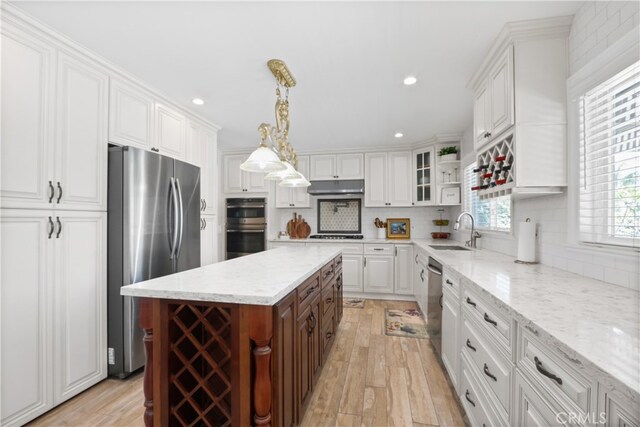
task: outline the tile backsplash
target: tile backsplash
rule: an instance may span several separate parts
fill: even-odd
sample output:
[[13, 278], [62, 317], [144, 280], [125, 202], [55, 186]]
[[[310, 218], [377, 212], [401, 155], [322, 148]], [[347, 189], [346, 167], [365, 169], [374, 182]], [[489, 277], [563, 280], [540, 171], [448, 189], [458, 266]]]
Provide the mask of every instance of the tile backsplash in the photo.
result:
[[319, 232], [326, 233], [330, 233], [334, 232], [341, 233], [349, 233], [356, 234], [360, 233], [360, 214], [362, 199], [348, 200], [350, 199], [330, 199], [326, 200], [320, 199], [320, 211], [318, 228]]

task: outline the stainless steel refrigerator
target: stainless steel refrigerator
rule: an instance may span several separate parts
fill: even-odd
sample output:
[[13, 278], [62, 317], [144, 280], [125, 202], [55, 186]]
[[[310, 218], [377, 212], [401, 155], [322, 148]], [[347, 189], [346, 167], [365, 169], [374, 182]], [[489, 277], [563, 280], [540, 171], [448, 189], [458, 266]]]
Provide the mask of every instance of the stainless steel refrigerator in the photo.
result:
[[120, 296], [120, 288], [126, 285], [171, 274], [200, 266], [200, 168], [156, 153], [130, 147], [109, 147], [108, 180], [108, 351], [109, 375], [124, 377], [144, 365], [143, 332], [138, 323], [139, 308], [136, 298]]

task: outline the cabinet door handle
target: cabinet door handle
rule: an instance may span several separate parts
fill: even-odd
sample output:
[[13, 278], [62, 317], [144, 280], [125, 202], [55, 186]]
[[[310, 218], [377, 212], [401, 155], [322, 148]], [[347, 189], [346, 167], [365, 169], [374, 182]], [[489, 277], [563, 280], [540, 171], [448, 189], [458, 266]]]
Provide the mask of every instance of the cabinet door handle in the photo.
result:
[[476, 351], [478, 350], [471, 344], [470, 339], [467, 339], [466, 342], [466, 346], [475, 352]]
[[62, 224], [59, 218], [60, 217], [56, 217], [56, 221], [58, 226], [58, 230], [56, 234], [56, 238], [60, 238], [59, 237], [62, 231]]
[[483, 371], [485, 374], [486, 375], [492, 379], [497, 382], [497, 377], [491, 373], [486, 363], [484, 365]]
[[468, 296], [466, 299], [466, 303], [474, 307], [476, 307], [476, 303], [472, 301]]
[[326, 338], [327, 340], [331, 339], [331, 338], [333, 335], [334, 334], [330, 331], [326, 333]]
[[443, 295], [441, 295], [439, 299], [439, 304], [442, 309], [443, 307]]
[[453, 283], [448, 279], [446, 279], [446, 283], [452, 286], [453, 286]]
[[48, 181], [49, 185], [49, 187], [50, 193], [48, 202], [51, 203], [55, 195], [55, 190], [53, 186], [52, 181]]
[[551, 373], [544, 368], [542, 363], [537, 357], [534, 357], [534, 361], [536, 366], [536, 369], [543, 375], [555, 381], [561, 386], [563, 382], [561, 378]]
[[415, 255], [415, 263], [418, 264], [418, 255]]
[[63, 191], [60, 183], [58, 180], [57, 185], [57, 187], [59, 191], [59, 194], [56, 203], [59, 204], [63, 194]]
[[151, 151], [155, 152], [159, 152], [159, 149], [155, 147], [153, 147], [152, 146]]
[[55, 226], [52, 220], [52, 217], [50, 216], [49, 215], [48, 219], [50, 227], [50, 229], [48, 235], [48, 239], [51, 239], [55, 229]]
[[364, 261], [364, 267], [366, 267], [367, 263], [367, 259], [365, 256]]
[[204, 210], [206, 210], [207, 206], [207, 204], [206, 199], [203, 199], [204, 203]]
[[203, 220], [201, 217], [200, 222], [200, 229], [202, 232], [203, 228]]
[[423, 283], [425, 279], [424, 276], [424, 270], [425, 269], [421, 270], [420, 275], [420, 277], [421, 279]]
[[203, 230], [206, 230], [207, 224], [206, 218], [205, 220], [203, 217]]
[[466, 389], [465, 397], [467, 401], [475, 407], [476, 405], [474, 401], [473, 403], [473, 399], [472, 401], [469, 396], [470, 396], [470, 392], [467, 390]]
[[395, 247], [395, 256], [399, 255], [398, 254], [398, 249], [399, 248]]
[[497, 322], [489, 317], [487, 313], [484, 313], [484, 320], [489, 323], [492, 324], [497, 327]]

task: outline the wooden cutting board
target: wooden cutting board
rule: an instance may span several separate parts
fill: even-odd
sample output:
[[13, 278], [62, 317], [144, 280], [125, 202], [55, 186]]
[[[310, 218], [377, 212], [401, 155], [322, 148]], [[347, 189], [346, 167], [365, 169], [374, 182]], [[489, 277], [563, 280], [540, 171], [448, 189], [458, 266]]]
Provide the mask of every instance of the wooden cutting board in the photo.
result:
[[306, 223], [306, 220], [302, 220], [302, 222], [297, 223], [296, 228], [296, 237], [299, 238], [304, 239], [308, 237], [310, 235], [311, 229], [308, 223]]
[[297, 238], [296, 230], [298, 223], [297, 225], [296, 213], [293, 214], [293, 219], [288, 221], [287, 226], [287, 234], [288, 232], [290, 238]]

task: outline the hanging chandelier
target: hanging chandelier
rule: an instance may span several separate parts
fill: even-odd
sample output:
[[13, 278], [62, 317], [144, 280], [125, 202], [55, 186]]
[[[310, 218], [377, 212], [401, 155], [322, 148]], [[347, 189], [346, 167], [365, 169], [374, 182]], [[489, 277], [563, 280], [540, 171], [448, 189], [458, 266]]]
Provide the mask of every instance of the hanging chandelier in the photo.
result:
[[267, 173], [264, 179], [280, 181], [278, 186], [287, 187], [307, 187], [311, 183], [297, 169], [297, 154], [288, 140], [290, 122], [289, 115], [289, 89], [295, 86], [296, 82], [284, 62], [277, 59], [271, 59], [267, 64], [276, 80], [275, 126], [263, 122], [258, 129], [260, 133], [261, 141], [258, 147], [240, 167], [244, 171], [259, 173]]

